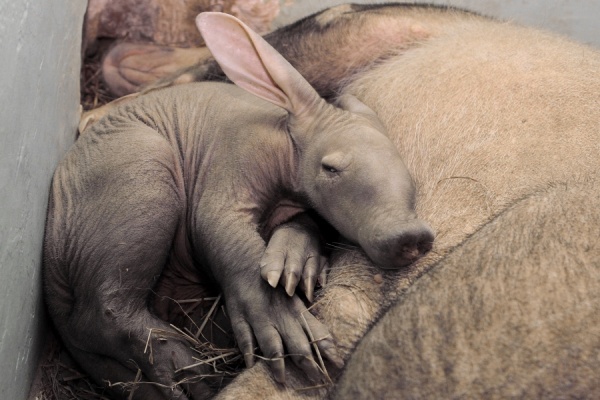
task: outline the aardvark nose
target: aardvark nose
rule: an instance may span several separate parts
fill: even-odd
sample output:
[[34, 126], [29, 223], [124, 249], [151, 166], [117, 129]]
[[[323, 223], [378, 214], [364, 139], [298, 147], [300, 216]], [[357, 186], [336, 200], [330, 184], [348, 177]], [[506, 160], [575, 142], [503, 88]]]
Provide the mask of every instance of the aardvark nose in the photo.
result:
[[418, 219], [414, 219], [397, 227], [394, 233], [386, 237], [382, 237], [375, 246], [379, 255], [380, 260], [373, 259], [381, 268], [388, 269], [397, 269], [408, 265], [414, 262], [430, 251], [433, 245], [434, 237], [434, 233], [428, 224]]

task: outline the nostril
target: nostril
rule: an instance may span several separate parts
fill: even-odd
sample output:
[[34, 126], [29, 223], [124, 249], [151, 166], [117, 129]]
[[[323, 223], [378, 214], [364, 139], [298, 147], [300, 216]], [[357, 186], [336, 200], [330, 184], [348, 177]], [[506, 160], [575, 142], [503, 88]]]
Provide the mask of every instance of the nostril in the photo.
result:
[[432, 234], [431, 236], [421, 241], [418, 246], [421, 253], [424, 254], [428, 252], [432, 249], [434, 239]]
[[403, 259], [410, 260], [414, 260], [418, 258], [421, 254], [420, 246], [416, 245], [404, 245], [401, 251], [401, 256]]
[[391, 256], [395, 259], [393, 263], [399, 266], [405, 266], [417, 260], [431, 250], [433, 245], [434, 237], [432, 230], [424, 223], [422, 221], [416, 220], [414, 224], [410, 227], [405, 228], [401, 234], [399, 234], [393, 242], [395, 242], [395, 250], [391, 250]]
[[421, 232], [418, 236], [417, 242], [416, 243], [419, 250], [423, 255], [428, 252], [432, 249], [434, 240], [434, 234], [432, 230], [427, 225], [423, 223], [423, 226]]
[[387, 269], [396, 269], [405, 267], [419, 259], [432, 249], [434, 238], [434, 234], [431, 228], [421, 220], [415, 219], [402, 222], [395, 225], [394, 229], [384, 230], [368, 236], [368, 240], [360, 242], [366, 252], [369, 256], [380, 268]]

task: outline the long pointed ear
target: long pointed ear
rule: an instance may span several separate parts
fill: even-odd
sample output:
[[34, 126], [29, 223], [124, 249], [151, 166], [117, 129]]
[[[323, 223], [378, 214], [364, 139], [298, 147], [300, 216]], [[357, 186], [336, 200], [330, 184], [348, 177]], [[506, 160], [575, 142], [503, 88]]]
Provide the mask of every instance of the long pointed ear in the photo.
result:
[[237, 85], [255, 95], [285, 109], [292, 114], [298, 116], [315, 107], [319, 102], [324, 101], [306, 80], [301, 76], [299, 72], [259, 35], [254, 32], [242, 22], [231, 15], [215, 12], [207, 12], [197, 15], [196, 24], [205, 41], [207, 46], [227, 76]]

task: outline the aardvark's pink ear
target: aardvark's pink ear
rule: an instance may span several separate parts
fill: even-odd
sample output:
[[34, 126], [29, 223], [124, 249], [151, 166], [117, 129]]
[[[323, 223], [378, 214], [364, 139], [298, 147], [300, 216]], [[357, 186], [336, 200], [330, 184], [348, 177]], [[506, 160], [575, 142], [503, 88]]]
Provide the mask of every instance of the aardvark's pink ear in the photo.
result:
[[235, 84], [253, 94], [285, 109], [290, 113], [297, 116], [309, 111], [323, 100], [307, 81], [301, 76], [299, 72], [259, 35], [254, 32], [242, 22], [236, 18], [227, 14], [214, 12], [206, 12], [198, 15], [196, 19], [197, 26], [205, 41], [207, 46], [225, 73]]

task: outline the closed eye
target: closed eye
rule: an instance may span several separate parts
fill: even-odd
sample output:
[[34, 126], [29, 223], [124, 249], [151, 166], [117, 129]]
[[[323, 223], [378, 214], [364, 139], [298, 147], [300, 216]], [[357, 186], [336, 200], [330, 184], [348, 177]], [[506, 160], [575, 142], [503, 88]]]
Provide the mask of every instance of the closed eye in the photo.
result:
[[326, 172], [333, 173], [338, 173], [338, 169], [330, 165], [323, 163], [322, 164], [322, 169], [326, 171]]
[[327, 154], [321, 158], [320, 162], [321, 164], [321, 170], [326, 174], [330, 175], [331, 177], [340, 175], [342, 173], [350, 166], [352, 160], [352, 156], [351, 152], [347, 151], [336, 151]]

